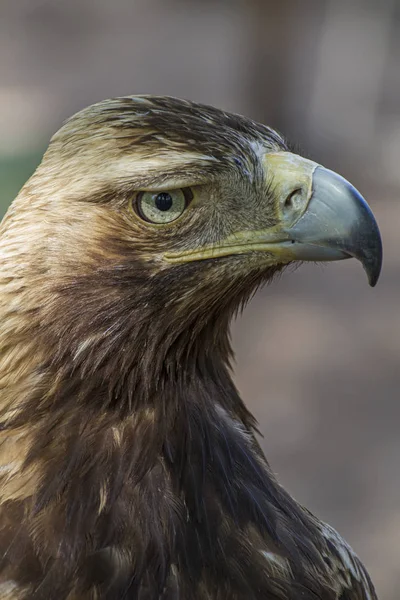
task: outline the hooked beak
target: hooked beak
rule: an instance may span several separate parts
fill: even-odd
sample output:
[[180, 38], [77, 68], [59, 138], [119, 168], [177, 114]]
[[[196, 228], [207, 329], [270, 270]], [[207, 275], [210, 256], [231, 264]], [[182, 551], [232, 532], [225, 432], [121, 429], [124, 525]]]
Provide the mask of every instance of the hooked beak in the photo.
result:
[[339, 260], [353, 257], [359, 260], [366, 271], [370, 285], [375, 287], [380, 274], [382, 263], [382, 244], [379, 229], [372, 212], [364, 198], [348, 181], [336, 173], [317, 165], [312, 177], [312, 191], [310, 200], [304, 213], [294, 225], [285, 231], [289, 239], [286, 243], [291, 245], [291, 251], [296, 260], [315, 261], [324, 261]]

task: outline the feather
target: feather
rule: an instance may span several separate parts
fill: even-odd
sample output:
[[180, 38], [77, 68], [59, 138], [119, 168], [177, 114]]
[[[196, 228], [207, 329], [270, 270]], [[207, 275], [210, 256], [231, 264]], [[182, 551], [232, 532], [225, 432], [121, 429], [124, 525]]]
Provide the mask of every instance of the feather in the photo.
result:
[[[11, 206], [0, 228], [0, 387], [0, 596], [12, 600], [125, 600], [376, 600], [373, 586], [360, 561], [337, 533], [300, 506], [278, 483], [258, 445], [255, 419], [247, 410], [232, 380], [229, 323], [258, 287], [271, 280], [285, 265], [265, 262], [257, 252], [171, 266], [162, 259], [166, 247], [181, 251], [220, 241], [239, 221], [244, 228], [273, 227], [276, 221], [271, 193], [276, 193], [261, 164], [261, 152], [288, 151], [285, 140], [272, 129], [210, 107], [164, 97], [126, 97], [97, 104], [72, 117], [53, 138], [41, 165]], [[193, 186], [198, 209], [172, 227], [150, 227], [135, 215], [132, 200], [138, 190]], [[261, 189], [267, 199], [266, 209], [259, 215]]]

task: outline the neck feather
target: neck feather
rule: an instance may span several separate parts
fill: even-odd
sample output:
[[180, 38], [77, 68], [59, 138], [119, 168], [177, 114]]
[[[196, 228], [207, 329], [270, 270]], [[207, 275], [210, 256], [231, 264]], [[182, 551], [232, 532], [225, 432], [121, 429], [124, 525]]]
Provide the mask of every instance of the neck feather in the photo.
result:
[[[310, 539], [310, 532], [315, 526], [303, 510], [282, 490], [271, 473], [254, 437], [254, 420], [241, 401], [223, 361], [215, 354], [211, 371], [200, 364], [189, 376], [163, 380], [155, 397], [129, 412], [118, 410], [127, 403], [100, 403], [106, 407], [99, 411], [96, 399], [107, 393], [107, 381], [93, 386], [86, 382], [91, 397], [82, 396], [82, 387], [71, 379], [58, 382], [59, 390], [51, 411], [34, 413], [31, 406], [21, 413], [14, 426], [23, 430], [22, 414], [30, 425], [30, 443], [23, 468], [38, 477], [31, 494], [22, 500], [31, 518], [30, 528], [45, 523], [45, 528], [38, 527], [38, 536], [35, 542], [43, 561], [68, 556], [67, 565], [63, 559], [63, 573], [73, 572], [77, 565], [89, 560], [85, 555], [96, 556], [96, 577], [100, 575], [104, 549], [114, 557], [107, 562], [115, 563], [115, 553], [122, 553], [128, 566], [136, 555], [143, 556], [143, 566], [135, 565], [137, 581], [143, 581], [147, 572], [159, 573], [159, 586], [165, 585], [172, 563], [180, 565], [189, 581], [202, 579], [207, 564], [224, 565], [223, 577], [233, 576], [227, 571], [238, 561], [248, 565], [242, 581], [259, 579], [260, 590], [265, 585], [262, 549], [276, 548], [287, 560], [303, 555], [316, 564], [321, 559]], [[77, 410], [84, 401], [86, 410]]]

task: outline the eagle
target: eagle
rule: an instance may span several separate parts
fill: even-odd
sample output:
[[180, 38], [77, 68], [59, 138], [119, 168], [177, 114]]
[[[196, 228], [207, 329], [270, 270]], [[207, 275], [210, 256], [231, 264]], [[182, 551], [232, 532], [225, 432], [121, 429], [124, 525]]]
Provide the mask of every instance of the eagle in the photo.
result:
[[357, 258], [375, 286], [382, 264], [382, 244], [374, 216], [360, 193], [343, 177], [295, 153], [279, 133], [247, 118], [190, 101], [160, 96], [129, 96], [99, 102], [74, 115], [52, 138], [43, 160], [9, 208], [0, 230], [0, 598], [13, 600], [376, 600], [373, 584], [358, 557], [336, 531], [299, 504], [280, 486], [257, 440], [257, 423], [242, 400], [232, 380], [231, 320], [260, 286], [269, 282], [289, 264]]

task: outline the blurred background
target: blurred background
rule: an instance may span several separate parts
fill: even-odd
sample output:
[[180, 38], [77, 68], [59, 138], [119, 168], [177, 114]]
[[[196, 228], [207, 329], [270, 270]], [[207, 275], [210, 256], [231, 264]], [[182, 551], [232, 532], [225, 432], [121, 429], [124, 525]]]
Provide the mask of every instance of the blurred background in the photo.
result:
[[76, 110], [107, 97], [139, 93], [168, 94], [204, 102], [260, 120], [283, 132], [306, 155], [349, 178], [369, 200], [382, 230], [385, 252], [384, 272], [377, 288], [370, 289], [360, 265], [353, 260], [324, 266], [305, 266], [260, 292], [233, 327], [233, 335], [237, 358], [236, 383], [259, 420], [265, 452], [284, 486], [300, 501], [337, 528], [358, 552], [370, 571], [382, 600], [398, 600], [400, 585], [400, 361], [400, 320], [397, 314], [400, 295], [400, 257], [397, 244], [400, 210], [400, 0], [112, 0], [0, 0], [0, 205], [2, 214], [37, 165], [52, 133]]

